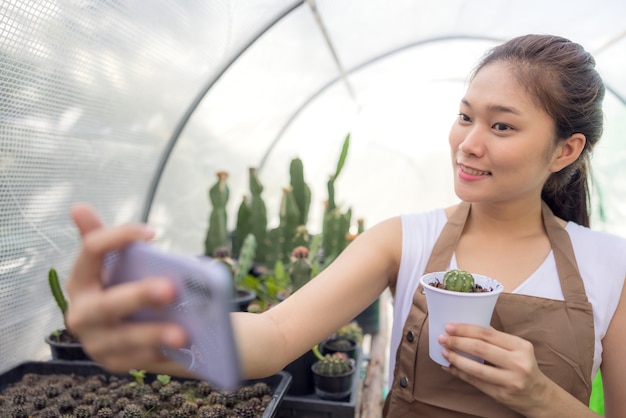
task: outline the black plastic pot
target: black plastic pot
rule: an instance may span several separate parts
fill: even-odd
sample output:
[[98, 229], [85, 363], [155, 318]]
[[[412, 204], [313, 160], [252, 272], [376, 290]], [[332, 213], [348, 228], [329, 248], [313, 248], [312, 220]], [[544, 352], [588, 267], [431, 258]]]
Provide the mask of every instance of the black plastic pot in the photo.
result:
[[46, 337], [45, 341], [50, 347], [52, 359], [57, 360], [80, 361], [92, 361], [84, 351], [81, 343], [75, 342], [64, 342], [64, 335], [68, 335], [66, 330], [60, 330], [60, 335], [55, 335], [51, 334]]
[[362, 329], [364, 334], [374, 334], [380, 331], [380, 298], [379, 298], [358, 315], [354, 319], [359, 325]]
[[315, 363], [311, 368], [313, 374], [315, 394], [322, 399], [333, 400], [341, 400], [349, 397], [352, 390], [352, 384], [355, 374], [356, 369], [353, 364], [351, 371], [345, 374], [329, 376], [320, 374], [315, 371]]
[[314, 392], [314, 388], [313, 375], [310, 367], [317, 361], [317, 359], [313, 352], [309, 350], [284, 368], [284, 371], [288, 372], [292, 377], [291, 385], [289, 388], [287, 394], [295, 396], [301, 396], [315, 393]]
[[237, 289], [235, 297], [233, 299], [232, 304], [231, 311], [237, 312], [247, 312], [248, 305], [256, 298], [256, 292], [251, 290], [243, 289]]
[[359, 347], [359, 344], [355, 341], [351, 339], [344, 337], [331, 337], [320, 344], [320, 350], [323, 355], [328, 354], [332, 354], [336, 352], [342, 352], [346, 354], [349, 358], [356, 359]]

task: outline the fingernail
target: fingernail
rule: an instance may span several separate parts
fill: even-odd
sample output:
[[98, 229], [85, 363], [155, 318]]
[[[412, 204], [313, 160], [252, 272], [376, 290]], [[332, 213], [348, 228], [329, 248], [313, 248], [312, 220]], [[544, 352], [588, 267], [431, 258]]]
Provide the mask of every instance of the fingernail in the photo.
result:
[[142, 228], [142, 232], [144, 239], [149, 240], [153, 240], [156, 236], [157, 232], [155, 228], [149, 225], [143, 223]]
[[154, 280], [150, 288], [150, 292], [156, 299], [160, 300], [167, 299], [169, 300], [172, 296], [172, 286], [168, 279], [158, 279]]
[[438, 336], [438, 342], [442, 344], [444, 344], [447, 340], [447, 334], [442, 334]]

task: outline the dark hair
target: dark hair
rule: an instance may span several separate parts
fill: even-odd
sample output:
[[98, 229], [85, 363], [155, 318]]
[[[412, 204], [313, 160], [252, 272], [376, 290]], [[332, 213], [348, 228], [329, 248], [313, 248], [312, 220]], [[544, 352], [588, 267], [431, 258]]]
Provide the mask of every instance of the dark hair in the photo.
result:
[[556, 215], [566, 220], [589, 227], [589, 200], [588, 185], [590, 170], [589, 160], [592, 149], [601, 136], [603, 127], [603, 117], [602, 104], [605, 92], [604, 83], [595, 68], [595, 59], [578, 44], [562, 37], [547, 35], [525, 35], [510, 40], [490, 50], [475, 69], [474, 74], [490, 63], [501, 61], [513, 64], [514, 74], [518, 81], [555, 122], [555, 130], [556, 142], [566, 139], [575, 133], [582, 133], [586, 138], [585, 147], [576, 161], [558, 172], [551, 174], [542, 189], [542, 198]]

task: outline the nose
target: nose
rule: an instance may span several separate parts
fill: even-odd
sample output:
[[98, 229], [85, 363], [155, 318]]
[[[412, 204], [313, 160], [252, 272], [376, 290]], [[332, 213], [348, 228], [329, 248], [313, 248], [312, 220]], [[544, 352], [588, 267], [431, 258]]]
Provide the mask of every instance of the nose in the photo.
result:
[[481, 156], [484, 152], [486, 134], [479, 125], [474, 125], [469, 128], [465, 131], [465, 135], [459, 145], [459, 150], [465, 154], [470, 155], [474, 155]]

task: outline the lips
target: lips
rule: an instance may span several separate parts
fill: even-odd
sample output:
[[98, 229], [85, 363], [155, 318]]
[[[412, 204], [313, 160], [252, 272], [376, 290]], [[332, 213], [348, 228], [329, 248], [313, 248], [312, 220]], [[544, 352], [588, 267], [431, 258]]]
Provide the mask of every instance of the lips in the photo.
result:
[[492, 174], [488, 171], [484, 171], [480, 170], [458, 163], [457, 163], [461, 171], [465, 173], [470, 175], [477, 176], [489, 175]]

